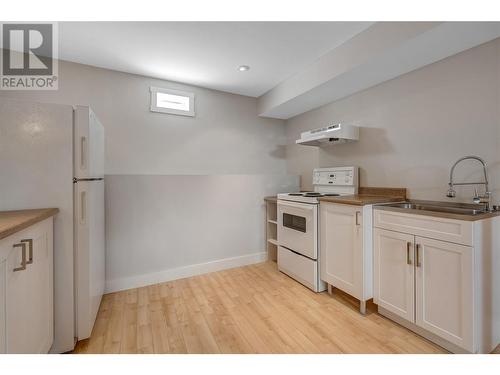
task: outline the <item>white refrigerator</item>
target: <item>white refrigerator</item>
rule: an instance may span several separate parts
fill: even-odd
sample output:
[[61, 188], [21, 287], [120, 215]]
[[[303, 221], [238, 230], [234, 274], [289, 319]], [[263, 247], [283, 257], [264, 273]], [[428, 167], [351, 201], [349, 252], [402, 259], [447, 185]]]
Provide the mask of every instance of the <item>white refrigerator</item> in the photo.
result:
[[104, 290], [105, 274], [104, 158], [104, 128], [89, 107], [38, 103], [0, 98], [0, 210], [11, 210], [50, 207], [57, 207], [61, 210], [55, 219], [54, 232], [54, 342], [50, 352], [66, 352], [73, 349], [76, 341], [90, 337]]

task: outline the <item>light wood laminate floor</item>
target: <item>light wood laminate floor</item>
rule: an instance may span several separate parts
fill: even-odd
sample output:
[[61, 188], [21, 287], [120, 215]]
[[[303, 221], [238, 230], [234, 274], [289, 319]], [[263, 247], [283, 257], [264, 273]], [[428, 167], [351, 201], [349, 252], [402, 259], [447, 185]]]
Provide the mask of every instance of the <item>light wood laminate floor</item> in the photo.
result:
[[366, 316], [359, 315], [357, 302], [339, 292], [331, 296], [325, 293], [316, 294], [278, 271], [275, 262], [257, 264], [105, 295], [102, 302], [91, 338], [78, 343], [74, 353], [446, 353], [444, 349], [377, 314], [374, 305], [370, 305]]

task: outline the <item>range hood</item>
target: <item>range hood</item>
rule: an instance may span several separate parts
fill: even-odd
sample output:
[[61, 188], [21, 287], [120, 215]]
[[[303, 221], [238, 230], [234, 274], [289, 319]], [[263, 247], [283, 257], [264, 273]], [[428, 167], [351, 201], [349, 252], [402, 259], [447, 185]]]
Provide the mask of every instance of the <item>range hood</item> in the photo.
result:
[[356, 126], [337, 123], [339, 124], [333, 124], [326, 127], [316, 129], [304, 132], [301, 133], [300, 139], [296, 140], [296, 144], [311, 146], [318, 146], [351, 142], [359, 140], [359, 128]]

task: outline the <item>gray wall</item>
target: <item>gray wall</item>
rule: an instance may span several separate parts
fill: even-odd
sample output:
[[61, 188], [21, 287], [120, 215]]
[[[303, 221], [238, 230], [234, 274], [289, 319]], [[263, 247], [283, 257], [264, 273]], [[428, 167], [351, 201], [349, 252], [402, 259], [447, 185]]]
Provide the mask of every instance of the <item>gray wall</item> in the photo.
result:
[[[0, 92], [0, 96], [43, 102], [90, 105], [106, 128], [106, 173], [107, 274], [109, 290], [121, 289], [203, 270], [199, 265], [209, 262], [218, 262], [218, 267], [254, 261], [262, 258], [265, 247], [263, 196], [298, 189], [298, 177], [286, 176], [285, 144], [286, 145], [285, 121], [257, 117], [257, 99], [72, 63], [59, 62], [59, 91]], [[149, 112], [150, 86], [164, 87], [194, 92], [196, 96], [196, 118]]]
[[[288, 172], [301, 175], [301, 188], [311, 189], [311, 170], [315, 167], [350, 165], [359, 165], [361, 169], [361, 186], [408, 187], [411, 198], [445, 200], [450, 166], [461, 156], [473, 154], [483, 157], [488, 163], [495, 201], [500, 201], [500, 118], [499, 114], [500, 50], [500, 39], [491, 42], [464, 52], [343, 99], [287, 120], [287, 150]], [[332, 122], [343, 122], [352, 123], [361, 127], [360, 142], [320, 148], [294, 145], [302, 131], [327, 125]], [[470, 162], [457, 169], [457, 179], [481, 179], [480, 165]], [[459, 200], [470, 201], [474, 189], [470, 187], [457, 188]]]

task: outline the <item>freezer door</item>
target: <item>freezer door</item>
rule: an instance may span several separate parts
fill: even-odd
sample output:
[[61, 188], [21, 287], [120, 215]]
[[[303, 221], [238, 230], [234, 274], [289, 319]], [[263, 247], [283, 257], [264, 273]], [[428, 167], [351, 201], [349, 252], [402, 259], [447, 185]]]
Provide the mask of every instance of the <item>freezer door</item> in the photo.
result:
[[75, 231], [76, 243], [75, 284], [76, 306], [76, 336], [79, 341], [90, 337], [104, 290], [105, 272], [104, 192], [104, 180], [98, 181], [80, 181], [75, 184]]
[[104, 176], [104, 144], [105, 140], [104, 129], [96, 116], [89, 107], [77, 106], [75, 110], [74, 137], [74, 165], [75, 177], [79, 179], [84, 178], [96, 178]]

